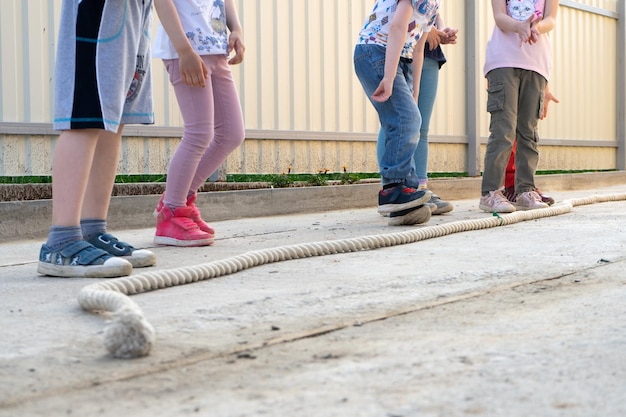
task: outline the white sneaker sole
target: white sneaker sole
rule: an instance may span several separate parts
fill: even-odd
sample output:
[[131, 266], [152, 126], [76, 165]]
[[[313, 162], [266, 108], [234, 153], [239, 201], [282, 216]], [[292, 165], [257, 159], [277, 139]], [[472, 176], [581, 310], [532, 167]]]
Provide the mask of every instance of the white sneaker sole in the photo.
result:
[[156, 244], [168, 246], [187, 247], [209, 246], [214, 243], [214, 239], [211, 238], [194, 240], [181, 240], [173, 238], [161, 236], [154, 236], [153, 242]]
[[390, 217], [388, 224], [390, 226], [395, 226], [410, 225], [421, 224], [425, 223], [429, 221], [431, 217], [431, 208], [425, 205], [424, 206], [417, 208], [402, 216]]
[[131, 275], [132, 271], [132, 267], [131, 263], [123, 259], [117, 257], [113, 257], [104, 262], [102, 265], [75, 266], [71, 265], [58, 265], [40, 261], [38, 265], [37, 272], [43, 275], [66, 278], [77, 278], [81, 277], [86, 278], [111, 278]]

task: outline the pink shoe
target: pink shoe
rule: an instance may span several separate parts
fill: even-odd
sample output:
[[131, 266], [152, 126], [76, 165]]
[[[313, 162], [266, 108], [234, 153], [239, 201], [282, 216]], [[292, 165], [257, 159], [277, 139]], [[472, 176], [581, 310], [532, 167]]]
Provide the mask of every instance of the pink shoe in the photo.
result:
[[196, 223], [201, 230], [214, 237], [215, 231], [212, 227], [202, 220], [200, 212], [198, 208], [194, 204], [197, 198], [197, 194], [194, 194], [188, 198], [186, 204], [188, 208], [189, 206], [192, 210], [190, 218]]
[[191, 219], [192, 209], [189, 207], [179, 207], [174, 210], [166, 206], [162, 206], [161, 210], [158, 212], [154, 242], [156, 244], [182, 247], [203, 246], [213, 245], [214, 241], [213, 236], [199, 229], [198, 225]]
[[[192, 212], [190, 217], [198, 226], [201, 230], [209, 234], [214, 238], [215, 231], [212, 227], [202, 220], [200, 212], [198, 208], [194, 204], [198, 194], [194, 194], [187, 199], [186, 206], [192, 208]], [[161, 196], [156, 208], [153, 213], [156, 218], [163, 207], [164, 192]]]
[[548, 208], [549, 206], [548, 204], [543, 202], [540, 195], [535, 191], [531, 191], [527, 192], [524, 192], [518, 195], [515, 203], [515, 207], [519, 210], [531, 210], [544, 208]]
[[535, 192], [540, 196], [542, 201], [550, 206], [554, 204], [555, 202], [554, 198], [551, 197], [551, 196], [544, 194], [538, 189], [536, 189]]

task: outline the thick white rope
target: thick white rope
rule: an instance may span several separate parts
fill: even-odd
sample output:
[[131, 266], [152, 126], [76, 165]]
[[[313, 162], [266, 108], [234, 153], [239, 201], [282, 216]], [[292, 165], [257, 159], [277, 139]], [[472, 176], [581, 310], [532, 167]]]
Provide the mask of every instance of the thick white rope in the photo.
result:
[[459, 221], [446, 224], [399, 232], [345, 239], [291, 245], [248, 252], [240, 255], [204, 264], [168, 270], [149, 272], [127, 277], [112, 279], [89, 285], [81, 289], [78, 295], [78, 302], [83, 309], [90, 312], [99, 311], [111, 312], [112, 316], [105, 329], [104, 336], [104, 346], [112, 356], [118, 358], [134, 358], [148, 355], [154, 342], [155, 333], [154, 329], [144, 316], [140, 308], [130, 299], [129, 295], [211, 279], [232, 274], [253, 267], [282, 261], [335, 254], [361, 251], [406, 244], [466, 231], [479, 230], [568, 213], [576, 206], [597, 203], [626, 200], [626, 194], [614, 194], [567, 200], [548, 208], [528, 211], [519, 211], [501, 216], [496, 214], [490, 217], [480, 219]]

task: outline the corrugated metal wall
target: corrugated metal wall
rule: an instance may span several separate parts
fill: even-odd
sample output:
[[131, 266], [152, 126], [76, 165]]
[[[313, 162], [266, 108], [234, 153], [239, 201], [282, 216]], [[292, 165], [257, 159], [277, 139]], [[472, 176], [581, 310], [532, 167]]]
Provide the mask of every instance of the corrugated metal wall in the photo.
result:
[[[274, 172], [316, 172], [322, 168], [334, 171], [377, 172], [374, 149], [378, 120], [352, 71], [352, 53], [356, 35], [371, 7], [372, 0], [236, 0], [244, 29], [247, 51], [245, 63], [233, 68], [238, 85], [247, 128], [247, 141], [227, 161], [227, 172], [267, 173]], [[562, 102], [551, 106], [549, 118], [540, 124], [542, 143], [540, 169], [616, 169], [617, 129], [617, 101], [622, 98], [616, 88], [618, 61], [618, 0], [562, 1], [558, 26], [553, 34], [555, 67], [551, 88]], [[52, 116], [52, 83], [57, 22], [61, 0], [2, 0], [0, 21], [0, 175], [49, 175], [55, 134], [50, 127]], [[467, 152], [466, 71], [473, 58], [467, 54], [468, 30], [474, 30], [480, 53], [476, 58], [482, 67], [485, 45], [493, 26], [490, 1], [443, 0], [443, 15], [448, 25], [460, 29], [459, 44], [445, 46], [448, 62], [441, 71], [439, 91], [431, 125], [430, 171], [467, 172]], [[127, 127], [119, 173], [162, 173], [178, 142], [182, 123], [175, 100], [160, 62], [154, 60], [154, 79], [156, 123], [154, 127]], [[483, 141], [488, 135], [489, 114], [480, 108], [479, 132]], [[478, 7], [480, 24], [475, 29], [466, 22], [467, 7]], [[478, 102], [483, 107], [487, 96], [482, 88]]]

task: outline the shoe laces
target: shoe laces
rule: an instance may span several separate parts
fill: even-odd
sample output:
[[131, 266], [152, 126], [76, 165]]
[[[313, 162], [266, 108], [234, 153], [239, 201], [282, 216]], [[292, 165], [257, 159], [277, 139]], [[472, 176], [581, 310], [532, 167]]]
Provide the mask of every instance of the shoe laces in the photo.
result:
[[509, 200], [504, 196], [500, 190], [497, 190], [492, 192], [491, 197], [491, 201], [494, 203], [498, 204], [509, 203]]
[[525, 200], [526, 199], [531, 201], [542, 202], [540, 195], [537, 192], [533, 191], [529, 191], [521, 194], [524, 196]]

